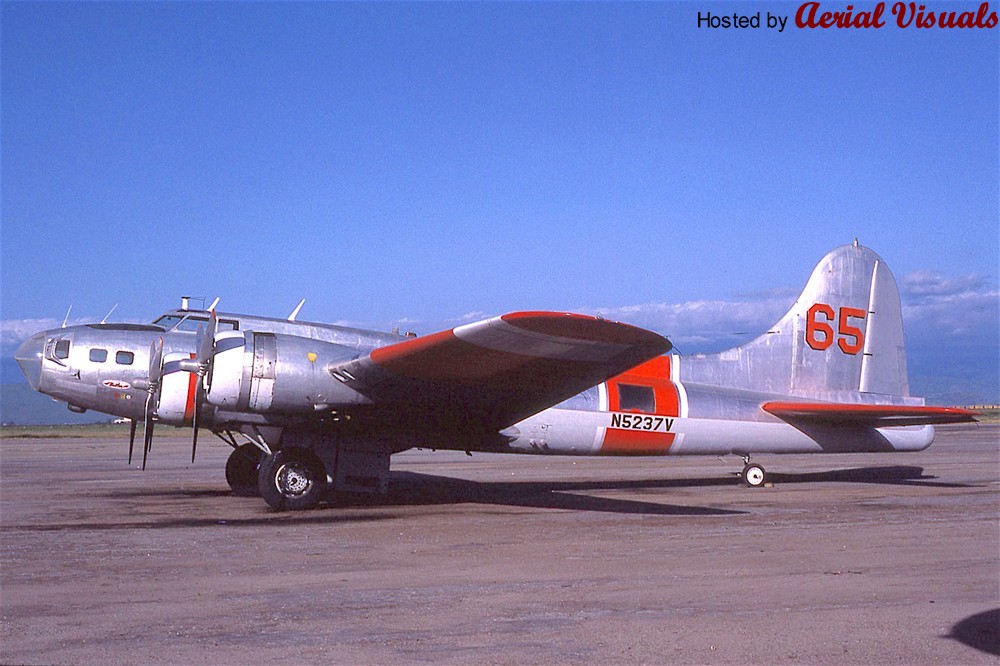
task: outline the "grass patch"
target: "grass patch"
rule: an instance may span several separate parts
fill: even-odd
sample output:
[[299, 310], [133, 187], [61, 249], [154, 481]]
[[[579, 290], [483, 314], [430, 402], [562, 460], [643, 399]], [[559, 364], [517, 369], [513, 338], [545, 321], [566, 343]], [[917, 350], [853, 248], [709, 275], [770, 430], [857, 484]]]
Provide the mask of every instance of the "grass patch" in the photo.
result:
[[73, 438], [87, 438], [107, 436], [116, 436], [122, 433], [127, 438], [129, 430], [129, 424], [99, 424], [62, 425], [42, 426], [3, 426], [0, 430], [0, 439], [50, 439]]
[[[56, 439], [79, 438], [100, 438], [104, 437], [123, 438], [127, 440], [129, 431], [129, 423], [119, 424], [100, 423], [94, 424], [35, 426], [6, 426], [0, 427], [0, 439]], [[156, 432], [168, 436], [185, 432], [190, 433], [190, 427], [175, 427], [157, 423]], [[140, 422], [136, 438], [141, 441], [142, 435], [142, 425]]]

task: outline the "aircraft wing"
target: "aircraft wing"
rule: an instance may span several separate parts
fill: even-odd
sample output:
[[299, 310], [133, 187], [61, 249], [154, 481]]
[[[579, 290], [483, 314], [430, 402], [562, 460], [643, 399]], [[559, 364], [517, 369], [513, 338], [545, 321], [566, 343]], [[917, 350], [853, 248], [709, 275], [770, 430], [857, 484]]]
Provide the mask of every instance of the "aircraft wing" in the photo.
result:
[[763, 410], [786, 421], [807, 421], [828, 424], [857, 425], [876, 427], [882, 427], [970, 422], [975, 421], [976, 412], [956, 407], [885, 405], [824, 403], [767, 402], [761, 406]]
[[671, 349], [668, 339], [638, 327], [577, 314], [542, 312], [516, 312], [376, 349], [367, 356], [330, 368], [334, 377], [370, 399], [383, 415], [401, 409], [415, 427], [454, 427], [498, 431]]

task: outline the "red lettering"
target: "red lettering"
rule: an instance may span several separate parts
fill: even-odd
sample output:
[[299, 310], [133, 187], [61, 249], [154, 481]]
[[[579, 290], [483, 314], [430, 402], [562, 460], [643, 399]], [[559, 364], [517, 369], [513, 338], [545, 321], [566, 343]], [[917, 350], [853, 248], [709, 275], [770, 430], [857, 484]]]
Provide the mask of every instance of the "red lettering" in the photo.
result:
[[[839, 322], [838, 331], [842, 337], [838, 338], [838, 345], [845, 354], [855, 355], [863, 349], [864, 341], [864, 333], [858, 328], [849, 324], [849, 319], [854, 318], [863, 320], [866, 316], [866, 311], [857, 308], [841, 307], [839, 314]], [[848, 338], [853, 338], [853, 342], [848, 342]]]
[[[899, 28], [915, 27], [921, 29], [927, 29], [935, 27], [952, 29], [957, 28], [972, 28], [991, 29], [996, 27], [1000, 22], [997, 12], [991, 11], [989, 2], [982, 2], [976, 12], [938, 11], [928, 11], [927, 6], [916, 2], [906, 2], [899, 0], [892, 5], [891, 12]], [[879, 2], [869, 11], [862, 11], [855, 13], [853, 4], [846, 5], [845, 11], [822, 11], [820, 1], [810, 1], [800, 5], [795, 16], [795, 25], [800, 28], [881, 28], [885, 26], [883, 18], [886, 2]]]
[[915, 16], [916, 10], [916, 6], [914, 2], [909, 3], [909, 9], [910, 11], [909, 18], [907, 18], [907, 7], [905, 3], [901, 2], [896, 2], [893, 6], [892, 13], [896, 18], [897, 25], [901, 28], [905, 28], [909, 26]]
[[[833, 321], [834, 317], [834, 311], [832, 307], [826, 304], [821, 303], [817, 303], [810, 307], [807, 313], [806, 328], [806, 342], [813, 349], [820, 351], [826, 350], [833, 344], [834, 336], [834, 332], [832, 327], [828, 322]], [[818, 321], [817, 316], [820, 312], [826, 317], [826, 321]], [[817, 338], [817, 333], [823, 333], [823, 340]]]
[[989, 2], [983, 2], [978, 11], [976, 19], [976, 27], [991, 29], [997, 26], [1000, 21], [996, 12], [990, 12], [988, 17], [984, 22], [983, 19], [989, 11]]
[[800, 28], [806, 27], [811, 28], [882, 28], [885, 24], [882, 18], [885, 7], [885, 2], [879, 2], [871, 12], [864, 11], [854, 14], [854, 6], [849, 4], [844, 12], [825, 12], [819, 13], [820, 2], [806, 2], [800, 6], [796, 13], [796, 25]]
[[[813, 28], [818, 27], [815, 20], [815, 16], [820, 4], [819, 2], [806, 2], [801, 5], [797, 11], [795, 21], [797, 27], [802, 28], [806, 27]], [[808, 13], [807, 19], [802, 17]]]
[[[805, 339], [808, 346], [817, 351], [825, 351], [831, 347], [836, 337], [837, 345], [842, 352], [849, 355], [855, 355], [863, 350], [865, 336], [863, 330], [850, 322], [854, 319], [864, 320], [868, 313], [863, 309], [848, 307], [841, 307], [836, 315], [833, 307], [824, 303], [816, 303], [807, 310]], [[832, 323], [836, 318], [837, 324], [836, 336], [833, 327]]]
[[885, 7], [885, 2], [879, 2], [874, 9], [872, 17], [871, 27], [878, 28], [884, 27], [885, 23], [882, 19]]

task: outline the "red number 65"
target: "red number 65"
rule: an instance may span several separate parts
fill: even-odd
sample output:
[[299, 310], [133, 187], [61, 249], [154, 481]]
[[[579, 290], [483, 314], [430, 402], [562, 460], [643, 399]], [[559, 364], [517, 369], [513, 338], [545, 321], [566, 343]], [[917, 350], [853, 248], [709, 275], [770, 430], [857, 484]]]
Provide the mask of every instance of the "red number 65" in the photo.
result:
[[[807, 313], [806, 328], [806, 342], [813, 350], [824, 351], [832, 346], [835, 338], [835, 333], [831, 324], [835, 318], [835, 311], [830, 305], [823, 303], [817, 303], [810, 307]], [[865, 319], [867, 311], [858, 308], [842, 307], [836, 319], [838, 323], [837, 332], [837, 344], [844, 354], [855, 355], [863, 349], [864, 343], [864, 334], [862, 330], [850, 323], [850, 319]]]

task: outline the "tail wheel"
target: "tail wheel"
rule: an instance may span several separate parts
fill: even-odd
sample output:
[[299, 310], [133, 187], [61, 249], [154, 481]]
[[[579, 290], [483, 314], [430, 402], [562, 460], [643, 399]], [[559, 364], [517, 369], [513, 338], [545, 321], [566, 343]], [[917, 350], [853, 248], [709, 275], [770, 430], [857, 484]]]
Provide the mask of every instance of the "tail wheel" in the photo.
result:
[[745, 465], [741, 474], [742, 478], [747, 485], [751, 487], [759, 487], [763, 486], [766, 480], [766, 474], [764, 469], [761, 465], [754, 463], [749, 463]]
[[323, 465], [315, 455], [306, 449], [289, 448], [276, 451], [261, 462], [258, 477], [258, 485], [260, 494], [270, 507], [277, 511], [292, 510], [304, 510], [314, 508], [320, 499], [326, 486], [326, 474]]
[[232, 451], [226, 464], [226, 481], [235, 495], [247, 497], [259, 495], [258, 486], [258, 476], [260, 463], [264, 454], [258, 447], [252, 444], [243, 444]]

